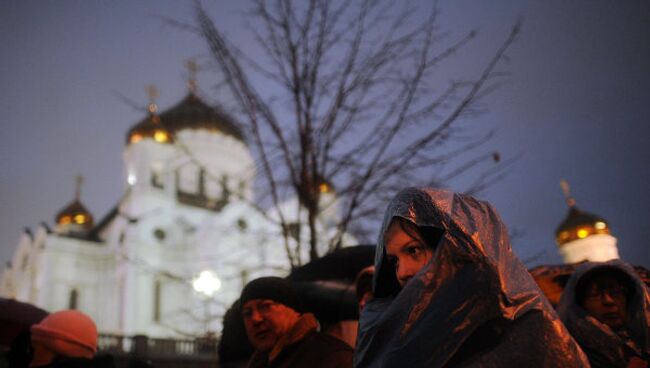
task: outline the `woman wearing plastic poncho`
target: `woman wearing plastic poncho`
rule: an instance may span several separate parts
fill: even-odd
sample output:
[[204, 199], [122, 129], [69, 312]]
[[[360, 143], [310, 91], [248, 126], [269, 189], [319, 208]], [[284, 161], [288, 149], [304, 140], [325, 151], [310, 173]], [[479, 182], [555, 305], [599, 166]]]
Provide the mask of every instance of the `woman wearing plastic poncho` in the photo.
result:
[[571, 333], [587, 355], [593, 367], [646, 367], [650, 358], [650, 298], [647, 288], [629, 265], [619, 260], [614, 260], [603, 263], [587, 263], [579, 266], [567, 283], [558, 307], [558, 313]]
[[[379, 238], [375, 261], [374, 298], [366, 304], [360, 319], [360, 328], [355, 357], [355, 367], [445, 367], [468, 366], [503, 367], [575, 367], [588, 366], [587, 359], [569, 334], [522, 264], [511, 251], [506, 229], [497, 214], [489, 204], [467, 196], [442, 190], [409, 188], [400, 192], [389, 204]], [[420, 262], [421, 267], [416, 273], [412, 267]]]

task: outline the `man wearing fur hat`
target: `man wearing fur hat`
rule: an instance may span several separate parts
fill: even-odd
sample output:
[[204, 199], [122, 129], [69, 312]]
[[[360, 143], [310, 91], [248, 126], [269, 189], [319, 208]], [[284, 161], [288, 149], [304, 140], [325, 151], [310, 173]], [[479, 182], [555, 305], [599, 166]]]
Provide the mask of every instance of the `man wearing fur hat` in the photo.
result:
[[351, 348], [343, 342], [331, 336], [318, 332], [318, 323], [313, 314], [309, 313], [301, 314], [301, 305], [298, 297], [289, 281], [276, 277], [264, 277], [251, 281], [243, 290], [241, 296], [242, 314], [248, 339], [256, 350], [249, 363], [249, 367], [255, 368], [260, 367], [307, 367], [313, 368], [326, 367], [351, 367], [353, 353]]

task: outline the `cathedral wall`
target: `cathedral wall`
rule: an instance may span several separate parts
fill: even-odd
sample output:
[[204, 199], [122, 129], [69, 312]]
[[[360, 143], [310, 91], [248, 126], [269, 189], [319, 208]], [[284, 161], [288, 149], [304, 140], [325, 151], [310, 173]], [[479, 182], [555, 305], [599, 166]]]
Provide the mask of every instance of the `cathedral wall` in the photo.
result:
[[562, 245], [559, 250], [566, 264], [581, 262], [587, 260], [587, 261], [602, 262], [619, 258], [616, 239], [612, 236], [608, 234], [594, 234], [583, 239], [579, 239]]
[[37, 305], [49, 311], [54, 311], [64, 309], [79, 309], [92, 317], [101, 331], [115, 331], [117, 327], [117, 304], [114, 298], [116, 285], [115, 278], [115, 272], [116, 264], [114, 255], [108, 252], [106, 245], [76, 239], [50, 235], [40, 256], [38, 278], [35, 286], [38, 291]]
[[[244, 192], [247, 197], [251, 195], [251, 185], [255, 175], [253, 161], [247, 147], [241, 142], [231, 137], [204, 130], [183, 130], [177, 134], [178, 143], [185, 147], [194, 161], [190, 161], [197, 171], [199, 166], [203, 167], [208, 173], [205, 183], [205, 189], [208, 196], [212, 198], [217, 198], [221, 197], [223, 178], [230, 192]], [[184, 170], [184, 175], [198, 175], [198, 172], [192, 173], [189, 168]], [[184, 177], [180, 180], [192, 180]]]

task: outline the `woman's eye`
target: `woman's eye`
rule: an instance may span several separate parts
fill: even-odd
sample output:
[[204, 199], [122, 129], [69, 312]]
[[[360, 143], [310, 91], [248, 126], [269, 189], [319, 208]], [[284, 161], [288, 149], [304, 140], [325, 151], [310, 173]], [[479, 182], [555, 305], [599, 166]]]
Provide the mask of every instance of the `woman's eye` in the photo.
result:
[[422, 253], [422, 251], [421, 247], [417, 246], [412, 246], [406, 249], [409, 255], [417, 257], [418, 256]]

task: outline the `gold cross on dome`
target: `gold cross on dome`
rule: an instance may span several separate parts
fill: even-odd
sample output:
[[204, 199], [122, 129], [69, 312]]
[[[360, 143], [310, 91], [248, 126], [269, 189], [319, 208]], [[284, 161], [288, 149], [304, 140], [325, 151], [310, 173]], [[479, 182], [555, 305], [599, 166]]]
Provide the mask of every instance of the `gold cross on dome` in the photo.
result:
[[188, 73], [188, 87], [191, 92], [195, 92], [197, 87], [196, 76], [199, 70], [198, 64], [192, 59], [191, 59], [187, 61], [186, 61], [185, 65], [187, 69]]
[[159, 92], [157, 88], [153, 85], [150, 85], [146, 86], [146, 91], [149, 98], [149, 100], [148, 111], [152, 114], [154, 114], [157, 110], [157, 106], [155, 103], [156, 98], [159, 96]]
[[84, 178], [80, 175], [77, 175], [75, 178], [76, 184], [75, 195], [75, 199], [78, 200], [80, 199], [81, 191], [81, 187], [83, 183]]
[[565, 197], [566, 202], [569, 207], [571, 207], [575, 206], [575, 199], [571, 197], [570, 192], [570, 186], [567, 180], [561, 178], [560, 182], [560, 186], [562, 190]]

